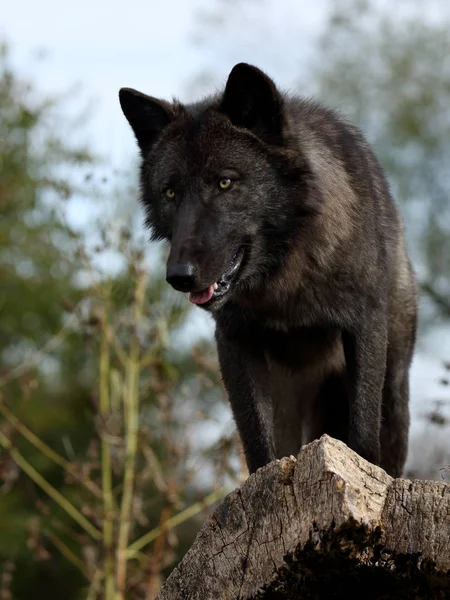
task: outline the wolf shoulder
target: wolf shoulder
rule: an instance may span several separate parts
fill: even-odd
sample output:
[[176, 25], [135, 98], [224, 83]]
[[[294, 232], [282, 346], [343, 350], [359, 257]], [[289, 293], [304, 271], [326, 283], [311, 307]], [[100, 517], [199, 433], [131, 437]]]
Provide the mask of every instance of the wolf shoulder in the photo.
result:
[[378, 184], [381, 188], [377, 191], [391, 197], [384, 171], [371, 145], [360, 128], [337, 110], [324, 105], [316, 100], [292, 96], [284, 96], [285, 119], [299, 149], [306, 152], [317, 172], [324, 166], [338, 163], [347, 173], [352, 183], [356, 184], [363, 191], [369, 188], [368, 176], [369, 180]]

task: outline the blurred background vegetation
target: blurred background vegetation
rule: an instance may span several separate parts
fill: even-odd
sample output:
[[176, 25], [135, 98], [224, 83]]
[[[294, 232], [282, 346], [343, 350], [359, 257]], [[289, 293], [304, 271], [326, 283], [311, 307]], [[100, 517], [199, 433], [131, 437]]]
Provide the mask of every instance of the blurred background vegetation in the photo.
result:
[[[163, 580], [188, 548], [211, 506], [247, 475], [220, 381], [209, 327], [163, 282], [164, 249], [148, 245], [137, 200], [136, 165], [132, 160], [119, 171], [82, 139], [80, 131], [94, 131], [92, 121], [84, 119], [82, 101], [75, 117], [64, 96], [57, 98], [13, 66], [14, 40], [0, 52], [0, 599], [153, 599]], [[412, 431], [407, 476], [446, 479], [450, 460], [448, 387], [450, 336], [450, 168], [450, 12], [445, 2], [404, 0], [394, 6], [383, 1], [343, 0], [323, 2], [315, 35], [308, 37], [308, 51], [296, 58], [303, 30], [300, 3], [292, 3], [290, 21], [276, 20], [276, 1], [220, 0], [196, 8], [189, 42], [204, 59], [190, 71], [185, 93], [192, 98], [222, 84], [232, 63], [251, 58], [277, 80], [289, 64], [294, 89], [340, 109], [365, 130], [387, 171], [406, 222], [409, 246], [421, 286], [421, 328], [414, 380], [426, 383], [412, 390]], [[288, 35], [293, 52], [287, 59], [280, 39]], [[77, 226], [77, 210], [91, 215], [86, 226]], [[426, 369], [433, 362], [433, 377]]]

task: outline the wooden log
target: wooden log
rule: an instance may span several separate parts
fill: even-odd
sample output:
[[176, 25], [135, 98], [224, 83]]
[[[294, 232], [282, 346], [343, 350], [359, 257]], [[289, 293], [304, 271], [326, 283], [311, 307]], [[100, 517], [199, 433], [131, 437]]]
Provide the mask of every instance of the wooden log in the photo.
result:
[[220, 504], [203, 526], [193, 544], [160, 591], [158, 600], [188, 600], [268, 598], [348, 598], [352, 594], [367, 600], [374, 598], [450, 598], [450, 486], [442, 482], [393, 479], [380, 468], [365, 461], [341, 442], [325, 435], [321, 439], [303, 447], [298, 456], [275, 461], [260, 469]]

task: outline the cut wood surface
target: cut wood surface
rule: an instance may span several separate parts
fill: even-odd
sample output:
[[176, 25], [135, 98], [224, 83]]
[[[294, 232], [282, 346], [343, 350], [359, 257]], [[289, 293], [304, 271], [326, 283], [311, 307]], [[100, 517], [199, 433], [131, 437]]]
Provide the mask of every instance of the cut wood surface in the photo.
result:
[[352, 592], [363, 598], [450, 598], [450, 486], [442, 482], [393, 479], [381, 469], [365, 461], [341, 442], [326, 436], [302, 448], [298, 456], [275, 461], [260, 469], [220, 504], [202, 527], [191, 548], [171, 574], [158, 595], [158, 600], [264, 598], [350, 598]]

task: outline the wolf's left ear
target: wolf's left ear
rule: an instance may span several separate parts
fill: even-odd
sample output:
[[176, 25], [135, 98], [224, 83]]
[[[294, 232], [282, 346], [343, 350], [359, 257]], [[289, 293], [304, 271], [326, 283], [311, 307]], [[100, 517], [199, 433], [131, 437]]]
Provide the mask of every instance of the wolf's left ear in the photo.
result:
[[157, 99], [149, 96], [130, 88], [122, 88], [119, 92], [119, 98], [122, 110], [133, 130], [143, 155], [148, 152], [164, 129], [175, 117], [172, 105], [166, 101]]
[[272, 80], [259, 69], [245, 63], [239, 63], [232, 70], [228, 78], [220, 108], [221, 112], [227, 115], [233, 124], [250, 130], [267, 142], [281, 145], [283, 137], [283, 100]]

